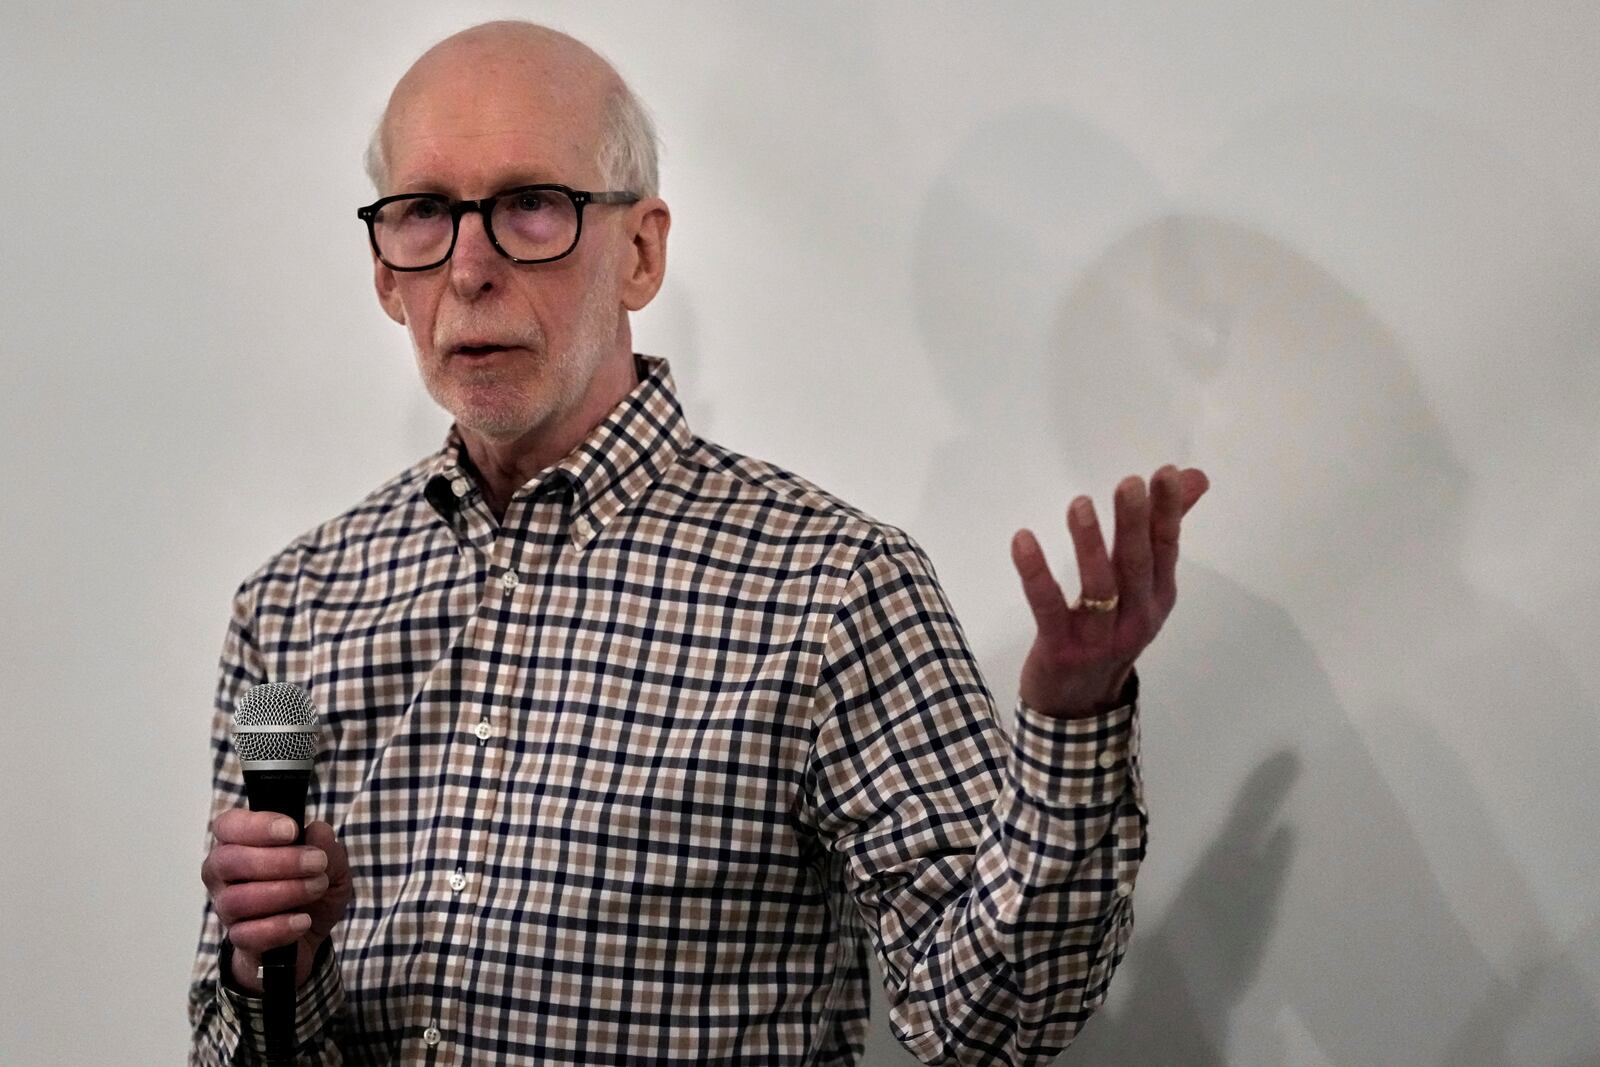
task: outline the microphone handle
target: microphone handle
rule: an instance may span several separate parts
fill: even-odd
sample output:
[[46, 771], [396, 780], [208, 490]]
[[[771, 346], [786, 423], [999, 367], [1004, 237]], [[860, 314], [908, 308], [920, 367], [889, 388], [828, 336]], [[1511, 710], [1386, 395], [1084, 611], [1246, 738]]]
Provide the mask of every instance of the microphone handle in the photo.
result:
[[[296, 1038], [295, 1011], [295, 979], [298, 943], [266, 950], [262, 955], [263, 1027], [270, 1063], [292, 1064]], [[310, 768], [298, 769], [251, 770], [247, 768], [244, 773], [248, 801], [251, 811], [268, 811], [292, 817], [299, 828], [294, 844], [304, 844], [305, 803], [310, 779]]]

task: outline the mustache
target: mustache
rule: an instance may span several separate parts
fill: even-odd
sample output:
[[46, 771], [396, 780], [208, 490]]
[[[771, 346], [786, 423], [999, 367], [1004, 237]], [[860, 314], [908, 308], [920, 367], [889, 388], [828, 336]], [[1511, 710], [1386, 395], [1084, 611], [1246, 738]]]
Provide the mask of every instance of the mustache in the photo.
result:
[[441, 320], [435, 323], [433, 340], [435, 353], [448, 353], [465, 344], [492, 344], [504, 347], [522, 347], [538, 352], [543, 351], [545, 338], [541, 328], [535, 323], [526, 322], [508, 323], [473, 318], [456, 321]]

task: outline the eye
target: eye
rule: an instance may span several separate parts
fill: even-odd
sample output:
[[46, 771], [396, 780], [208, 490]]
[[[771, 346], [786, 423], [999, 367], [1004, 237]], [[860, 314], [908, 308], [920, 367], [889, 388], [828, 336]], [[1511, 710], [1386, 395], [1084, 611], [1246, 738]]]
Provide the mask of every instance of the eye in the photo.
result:
[[427, 221], [438, 217], [445, 212], [443, 206], [437, 201], [425, 198], [419, 198], [405, 202], [404, 218], [410, 220]]
[[552, 198], [554, 194], [546, 190], [525, 190], [514, 193], [509, 199], [509, 205], [515, 212], [531, 214], [549, 209], [552, 205]]

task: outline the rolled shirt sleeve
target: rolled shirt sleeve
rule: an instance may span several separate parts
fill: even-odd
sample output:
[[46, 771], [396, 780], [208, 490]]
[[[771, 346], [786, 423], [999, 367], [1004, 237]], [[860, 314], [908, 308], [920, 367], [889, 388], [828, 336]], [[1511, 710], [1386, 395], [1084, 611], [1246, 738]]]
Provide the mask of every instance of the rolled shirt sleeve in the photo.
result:
[[993, 703], [924, 554], [899, 531], [889, 531], [854, 567], [827, 637], [814, 705], [814, 741], [806, 777], [807, 817], [840, 866], [843, 884], [870, 936], [884, 973], [892, 1031], [911, 1052], [929, 1064], [1043, 1063], [1066, 1047], [1101, 1001], [1127, 946], [1133, 923], [1131, 892], [1146, 845], [1147, 816], [1142, 801], [1135, 702], [1087, 719], [1060, 720], [1021, 706], [1009, 745], [999, 728]]

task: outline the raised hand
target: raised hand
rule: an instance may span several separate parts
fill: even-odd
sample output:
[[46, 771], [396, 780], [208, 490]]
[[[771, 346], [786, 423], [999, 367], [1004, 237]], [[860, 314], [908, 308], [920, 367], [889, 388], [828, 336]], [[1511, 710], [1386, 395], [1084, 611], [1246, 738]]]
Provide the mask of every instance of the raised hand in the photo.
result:
[[1037, 635], [1024, 664], [1019, 693], [1024, 703], [1042, 713], [1063, 717], [1083, 717], [1114, 707], [1136, 660], [1160, 630], [1176, 602], [1176, 568], [1182, 519], [1210, 486], [1204, 472], [1167, 465], [1154, 473], [1148, 493], [1143, 479], [1133, 475], [1119, 483], [1115, 495], [1115, 545], [1109, 556], [1092, 501], [1086, 496], [1076, 498], [1067, 509], [1067, 524], [1075, 547], [1082, 596], [1070, 604], [1052, 574], [1039, 543], [1030, 531], [1020, 530], [1012, 540], [1012, 557], [1037, 627]]

